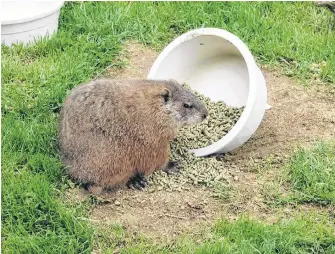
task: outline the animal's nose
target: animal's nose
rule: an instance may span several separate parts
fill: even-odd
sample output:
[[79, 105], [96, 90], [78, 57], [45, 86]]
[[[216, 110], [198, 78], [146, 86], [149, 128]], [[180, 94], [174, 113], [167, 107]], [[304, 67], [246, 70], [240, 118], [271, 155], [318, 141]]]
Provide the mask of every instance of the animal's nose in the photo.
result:
[[207, 115], [208, 114], [203, 114], [202, 118], [205, 119], [206, 119]]

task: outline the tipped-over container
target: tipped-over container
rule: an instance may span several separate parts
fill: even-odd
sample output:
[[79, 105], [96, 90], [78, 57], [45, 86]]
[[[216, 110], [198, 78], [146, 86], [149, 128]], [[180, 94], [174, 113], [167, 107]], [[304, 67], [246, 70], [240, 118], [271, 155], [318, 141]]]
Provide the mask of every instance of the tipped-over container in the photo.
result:
[[167, 79], [174, 79], [181, 83], [186, 83], [194, 90], [208, 97], [214, 101], [224, 101], [228, 106], [241, 107], [245, 107], [239, 119], [230, 131], [218, 141], [206, 147], [202, 147], [192, 150], [196, 156], [205, 156], [217, 153], [227, 153], [237, 148], [246, 142], [253, 134], [259, 126], [263, 118], [267, 105], [267, 90], [264, 77], [253, 56], [246, 45], [235, 35], [225, 30], [214, 28], [203, 28], [190, 31], [180, 36], [174, 40], [162, 51], [153, 64], [148, 75], [148, 79], [164, 80]]

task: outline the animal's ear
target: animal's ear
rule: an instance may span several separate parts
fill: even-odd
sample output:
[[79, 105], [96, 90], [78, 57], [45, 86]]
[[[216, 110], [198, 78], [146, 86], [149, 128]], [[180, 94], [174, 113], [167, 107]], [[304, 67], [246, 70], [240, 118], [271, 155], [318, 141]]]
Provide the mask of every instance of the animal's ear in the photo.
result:
[[164, 101], [164, 102], [168, 102], [170, 98], [171, 94], [170, 90], [166, 88], [165, 87], [162, 91], [161, 96], [163, 97]]

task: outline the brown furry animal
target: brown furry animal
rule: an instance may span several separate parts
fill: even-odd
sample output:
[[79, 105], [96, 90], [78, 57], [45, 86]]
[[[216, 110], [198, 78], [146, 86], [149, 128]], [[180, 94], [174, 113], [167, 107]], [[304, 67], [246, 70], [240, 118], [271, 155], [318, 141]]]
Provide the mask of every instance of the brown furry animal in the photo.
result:
[[184, 125], [189, 125], [200, 123], [208, 114], [206, 107], [195, 95], [185, 89], [175, 81], [123, 80], [115, 80], [104, 78], [74, 88], [66, 100], [61, 111], [59, 129], [62, 160], [69, 167], [68, 172], [71, 177], [89, 185], [94, 193], [92, 186], [99, 192], [103, 189], [111, 189], [128, 183], [129, 187], [143, 188], [146, 184], [144, 176], [150, 174], [157, 169], [162, 169], [169, 173], [177, 170], [178, 162], [168, 162], [170, 150], [170, 141], [176, 136], [178, 128]]

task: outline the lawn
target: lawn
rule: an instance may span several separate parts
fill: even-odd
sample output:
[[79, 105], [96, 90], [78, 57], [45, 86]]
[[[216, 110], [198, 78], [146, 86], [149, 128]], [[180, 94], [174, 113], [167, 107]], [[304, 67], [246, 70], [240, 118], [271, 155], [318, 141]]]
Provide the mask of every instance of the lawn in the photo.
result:
[[[15, 46], [10, 48], [3, 46], [1, 54], [2, 124], [1, 164], [2, 168], [2, 249], [4, 253], [89, 253], [93, 248], [97, 233], [87, 220], [79, 219], [88, 215], [90, 203], [78, 205], [68, 203], [64, 194], [70, 183], [60, 162], [57, 140], [57, 119], [63, 100], [70, 89], [94, 77], [110, 66], [123, 68], [124, 63], [118, 59], [123, 43], [130, 39], [138, 41], [159, 51], [176, 36], [190, 29], [201, 27], [216, 27], [225, 29], [239, 36], [248, 46], [260, 64], [276, 69], [305, 83], [315, 79], [332, 86], [335, 82], [335, 18], [325, 9], [314, 7], [312, 3], [257, 2], [253, 3], [244, 2], [152, 3], [118, 3], [88, 2], [84, 3], [67, 3], [61, 12], [59, 32], [50, 40], [44, 40], [31, 47]], [[333, 253], [335, 241], [331, 223], [326, 222], [327, 214], [320, 219], [314, 214], [309, 220], [293, 219], [272, 225], [244, 218], [233, 222], [222, 220], [213, 229], [213, 238], [198, 246], [189, 239], [189, 244], [172, 246], [172, 251], [188, 253], [187, 246], [197, 253], [242, 253], [242, 247], [263, 253], [318, 252]], [[299, 197], [305, 200], [334, 202], [334, 162], [333, 146], [317, 147], [310, 152], [302, 151], [292, 157], [295, 163], [291, 165], [291, 181], [295, 191], [307, 194]], [[124, 249], [125, 253], [134, 253], [132, 247], [155, 252], [167, 252], [168, 246], [144, 247], [151, 244], [137, 240]], [[301, 234], [295, 235], [291, 233], [301, 230]], [[307, 238], [308, 232], [316, 232]]]
[[[269, 198], [270, 203], [275, 204], [312, 204], [320, 206], [325, 206], [334, 207], [335, 203], [335, 142], [330, 142], [326, 143], [322, 142], [316, 142], [313, 148], [301, 148], [293, 154], [290, 160], [281, 171], [280, 174], [276, 180], [277, 184], [272, 182], [268, 183], [269, 187], [273, 184], [277, 187], [271, 188]], [[282, 195], [283, 193], [279, 189], [289, 189], [290, 191], [288, 195]]]

